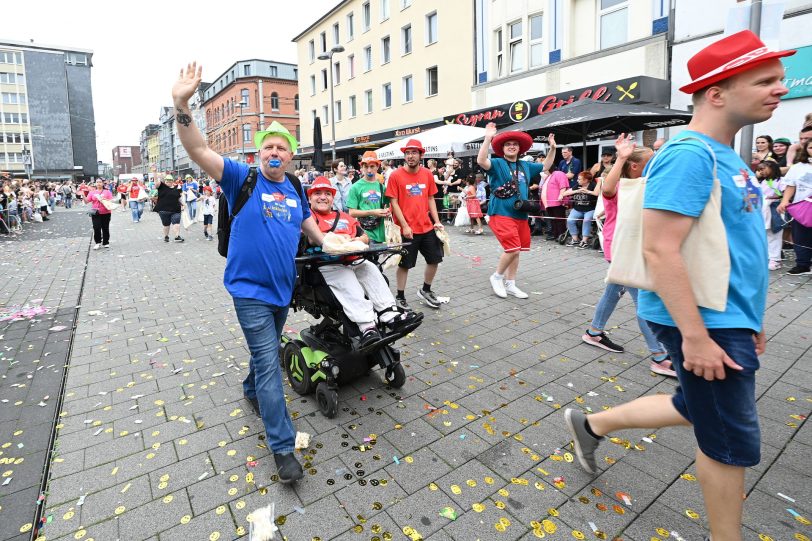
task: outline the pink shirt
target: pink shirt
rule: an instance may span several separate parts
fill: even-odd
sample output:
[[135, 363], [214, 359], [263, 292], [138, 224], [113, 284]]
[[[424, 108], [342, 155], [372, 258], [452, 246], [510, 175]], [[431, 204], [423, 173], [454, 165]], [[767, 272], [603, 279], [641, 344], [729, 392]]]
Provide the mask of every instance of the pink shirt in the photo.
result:
[[561, 192], [569, 188], [569, 180], [563, 172], [556, 171], [549, 176], [542, 187], [541, 192], [541, 201], [545, 208], [555, 207], [563, 205]]
[[105, 199], [109, 200], [113, 198], [112, 193], [108, 190], [101, 190], [101, 191], [93, 189], [89, 192], [87, 196], [87, 200], [92, 202], [92, 208], [96, 209], [99, 214], [110, 214], [111, 212], [101, 203], [100, 199]]
[[618, 197], [617, 192], [613, 197], [609, 198], [604, 195], [603, 197], [604, 207], [604, 222], [602, 230], [603, 236], [603, 243], [604, 257], [606, 260], [611, 262], [611, 250], [614, 231], [616, 222], [618, 207]]

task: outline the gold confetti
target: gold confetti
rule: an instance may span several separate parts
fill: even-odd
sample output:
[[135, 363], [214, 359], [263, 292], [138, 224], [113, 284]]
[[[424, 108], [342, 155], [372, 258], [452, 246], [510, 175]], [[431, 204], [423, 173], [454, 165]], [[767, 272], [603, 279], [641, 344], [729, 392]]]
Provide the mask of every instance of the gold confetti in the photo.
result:
[[171, 503], [173, 500], [173, 495], [170, 494], [170, 495], [165, 496], [162, 501], [166, 504]]
[[572, 532], [572, 535], [575, 539], [582, 540], [586, 537], [585, 536], [582, 531], [574, 530]]
[[31, 530], [34, 524], [30, 523], [29, 523], [22, 525], [19, 531], [22, 533], [25, 533]]
[[485, 510], [485, 506], [483, 504], [479, 503], [474, 503], [473, 505], [472, 503], [472, 508], [475, 512], [480, 513], [484, 511]]
[[244, 508], [246, 504], [245, 501], [239, 500], [241, 501], [236, 502], [235, 506], [236, 508], [236, 509], [240, 510]]
[[699, 518], [699, 514], [692, 510], [689, 509], [685, 512], [688, 517], [693, 519], [697, 519]]
[[470, 479], [466, 481], [466, 483], [468, 486], [473, 488], [477, 486], [477, 484], [475, 480]]
[[119, 506], [115, 509], [114, 513], [117, 515], [123, 514], [122, 513], [126, 510], [125, 506]]
[[217, 541], [220, 539], [220, 535], [219, 531], [215, 531], [211, 533], [209, 537], [209, 541]]
[[495, 481], [494, 480], [492, 477], [486, 476], [484, 479], [485, 483], [489, 485], [493, 485]]
[[457, 495], [461, 494], [461, 488], [457, 485], [451, 485], [451, 487], [450, 487], [453, 494]]
[[223, 505], [219, 506], [218, 506], [215, 511], [217, 515], [221, 515], [222, 514], [226, 511], [226, 507]]
[[546, 519], [541, 522], [543, 528], [546, 533], [550, 534], [554, 534], [557, 530], [557, 525], [552, 521], [548, 519]]
[[114, 467], [111, 472], [111, 476], [115, 476], [117, 474], [119, 467]]
[[74, 538], [78, 540], [83, 538], [86, 534], [86, 530], [84, 529], [80, 529], [74, 534]]
[[180, 520], [180, 523], [185, 525], [189, 523], [192, 517], [191, 516], [187, 514], [187, 515], [182, 516]]
[[64, 514], [63, 517], [64, 520], [69, 520], [73, 518], [74, 516], [74, 511], [72, 510], [70, 510]]
[[131, 483], [127, 483], [120, 492], [121, 493], [123, 494], [124, 493], [131, 487]]

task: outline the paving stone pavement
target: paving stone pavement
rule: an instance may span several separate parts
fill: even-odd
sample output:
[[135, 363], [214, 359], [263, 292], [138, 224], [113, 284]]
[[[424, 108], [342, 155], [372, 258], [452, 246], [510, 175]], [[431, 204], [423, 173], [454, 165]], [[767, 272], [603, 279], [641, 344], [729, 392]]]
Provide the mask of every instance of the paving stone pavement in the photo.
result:
[[[399, 344], [408, 378], [403, 389], [388, 389], [377, 371], [341, 389], [339, 414], [334, 420], [322, 417], [312, 396], [300, 397], [288, 388], [289, 407], [298, 430], [312, 434], [311, 446], [301, 454], [308, 473], [294, 488], [275, 483], [273, 461], [263, 441], [262, 425], [242, 398], [241, 381], [247, 372], [247, 350], [229, 298], [221, 283], [224, 261], [195, 224], [183, 244], [163, 243], [157, 216], [148, 212], [137, 225], [124, 212], [113, 216], [111, 249], [90, 252], [48, 486], [46, 539], [235, 539], [247, 533], [249, 513], [272, 502], [281, 534], [291, 541], [376, 539], [487, 540], [596, 538], [647, 541], [651, 539], [701, 539], [707, 528], [693, 464], [694, 444], [689, 429], [625, 432], [600, 447], [601, 473], [593, 478], [573, 464], [561, 408], [601, 409], [647, 394], [673, 391], [674, 382], [651, 373], [630, 300], [622, 300], [610, 322], [612, 339], [626, 346], [625, 354], [613, 354], [583, 344], [580, 339], [601, 293], [606, 265], [600, 254], [536, 240], [530, 253], [523, 255], [518, 284], [532, 295], [529, 300], [495, 298], [487, 284], [499, 251], [493, 236], [469, 237], [452, 231], [453, 253], [441, 267], [434, 289], [452, 300], [438, 311], [420, 305], [415, 293], [422, 276], [422, 264], [411, 272], [407, 299], [427, 315], [423, 325]], [[811, 538], [812, 485], [809, 467], [812, 431], [806, 419], [812, 409], [812, 281], [772, 273], [766, 323], [769, 344], [756, 380], [763, 434], [763, 462], [746, 473], [745, 540]], [[288, 328], [301, 331], [312, 320], [304, 313], [290, 313]]]

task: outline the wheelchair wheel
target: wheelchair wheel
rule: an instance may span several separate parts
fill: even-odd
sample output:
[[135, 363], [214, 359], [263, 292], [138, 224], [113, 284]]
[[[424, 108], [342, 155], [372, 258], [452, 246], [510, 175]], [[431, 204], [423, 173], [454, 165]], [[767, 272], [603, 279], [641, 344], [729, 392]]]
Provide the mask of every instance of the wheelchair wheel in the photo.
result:
[[338, 409], [338, 395], [336, 390], [330, 388], [326, 382], [320, 382], [316, 388], [316, 396], [320, 411], [326, 418], [333, 418], [337, 415]]
[[564, 245], [567, 241], [568, 233], [566, 232], [558, 236], [557, 241], [560, 245]]
[[302, 342], [293, 340], [286, 344], [283, 351], [282, 360], [289, 382], [294, 391], [303, 396], [310, 394], [313, 390], [313, 384], [311, 378], [313, 374], [313, 370], [308, 366], [305, 358], [302, 352]]
[[403, 368], [402, 364], [398, 363], [386, 370], [385, 377], [386, 384], [393, 388], [398, 389], [404, 385], [406, 381], [405, 369]]

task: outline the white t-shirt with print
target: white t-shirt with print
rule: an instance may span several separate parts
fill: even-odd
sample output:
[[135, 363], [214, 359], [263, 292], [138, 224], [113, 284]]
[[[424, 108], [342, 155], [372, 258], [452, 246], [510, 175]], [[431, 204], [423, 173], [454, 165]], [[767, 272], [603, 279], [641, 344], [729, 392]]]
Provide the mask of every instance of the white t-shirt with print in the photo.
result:
[[783, 180], [787, 186], [796, 186], [796, 191], [792, 203], [797, 202], [812, 196], [812, 164], [808, 163], [797, 163], [792, 165]]

